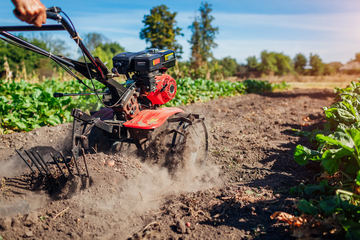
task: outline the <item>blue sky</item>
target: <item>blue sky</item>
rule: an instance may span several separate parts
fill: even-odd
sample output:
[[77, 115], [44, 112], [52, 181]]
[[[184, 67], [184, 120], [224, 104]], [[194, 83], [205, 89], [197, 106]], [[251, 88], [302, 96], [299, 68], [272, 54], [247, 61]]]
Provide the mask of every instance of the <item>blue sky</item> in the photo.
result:
[[[354, 58], [356, 52], [360, 52], [360, 0], [300, 0], [296, 1], [290, 0], [215, 0], [207, 2], [213, 6], [212, 14], [215, 18], [212, 25], [220, 28], [215, 41], [219, 46], [213, 51], [215, 57], [220, 59], [229, 55], [240, 63], [245, 63], [246, 57], [255, 55], [259, 57], [262, 50], [281, 52], [293, 58], [299, 51], [309, 58], [310, 53], [317, 54], [326, 62], [339, 61], [345, 63]], [[178, 26], [183, 29], [184, 37], [178, 37], [178, 42], [183, 46], [184, 52], [183, 59], [188, 60], [190, 53], [190, 46], [187, 41], [192, 37], [189, 28], [202, 1], [194, 0], [169, 1], [147, 0], [126, 1], [104, 0], [100, 1], [88, 0], [59, 1], [49, 0], [43, 0], [44, 5], [48, 7], [56, 5], [60, 7], [69, 15], [81, 36], [90, 32], [96, 32], [101, 33], [111, 40], [116, 41], [128, 51], [139, 51], [147, 47], [145, 41], [139, 39], [139, 32], [144, 26], [142, 22], [145, 14], [149, 14], [151, 8], [165, 3], [171, 12], [178, 12], [177, 18]], [[21, 24], [12, 14], [13, 4], [8, 0], [0, 1], [0, 25], [4, 26]], [[65, 40], [69, 47], [69, 51], [75, 51], [75, 45], [64, 32], [52, 32], [54, 36]]]

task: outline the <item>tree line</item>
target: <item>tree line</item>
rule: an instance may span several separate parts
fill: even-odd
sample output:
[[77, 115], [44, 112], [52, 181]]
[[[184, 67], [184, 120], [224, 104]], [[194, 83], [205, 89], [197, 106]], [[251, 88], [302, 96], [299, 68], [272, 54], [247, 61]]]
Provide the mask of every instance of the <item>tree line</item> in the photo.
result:
[[[168, 49], [172, 49], [176, 51], [179, 60], [177, 64], [174, 68], [170, 69], [170, 73], [176, 78], [185, 77], [215, 79], [222, 79], [227, 77], [250, 73], [254, 73], [258, 75], [276, 75], [280, 76], [289, 74], [310, 75], [331, 75], [337, 72], [342, 63], [335, 63], [327, 64], [323, 63], [319, 55], [311, 53], [308, 59], [303, 54], [299, 53], [292, 59], [283, 53], [262, 51], [259, 59], [255, 56], [249, 56], [244, 64], [237, 63], [236, 59], [230, 56], [220, 59], [214, 58], [212, 50], [217, 47], [215, 39], [219, 32], [219, 28], [213, 25], [214, 18], [211, 13], [212, 11], [212, 5], [206, 2], [201, 4], [193, 20], [192, 24], [188, 27], [191, 31], [191, 36], [188, 41], [190, 45], [191, 54], [189, 60], [182, 60], [183, 48], [177, 41], [177, 36], [185, 36], [182, 32], [183, 29], [177, 26], [176, 16], [178, 12], [170, 12], [168, 7], [163, 4], [152, 8], [149, 14], [145, 15], [142, 21], [144, 25], [139, 34], [140, 39], [144, 40], [149, 44], [149, 48]], [[0, 42], [0, 71], [11, 69], [15, 76], [20, 76], [26, 72], [35, 75], [42, 75], [49, 78], [54, 71], [60, 71], [54, 63], [43, 57], [32, 52], [24, 50], [2, 41]], [[110, 68], [112, 68], [112, 57], [126, 49], [118, 43], [111, 41], [101, 34], [95, 33], [87, 33], [84, 38], [84, 42], [92, 54], [100, 58]], [[60, 54], [64, 52], [67, 47], [64, 41], [54, 38], [49, 34], [41, 34], [39, 37], [23, 38], [36, 45], [55, 54]], [[356, 59], [360, 61], [360, 53], [356, 55]]]

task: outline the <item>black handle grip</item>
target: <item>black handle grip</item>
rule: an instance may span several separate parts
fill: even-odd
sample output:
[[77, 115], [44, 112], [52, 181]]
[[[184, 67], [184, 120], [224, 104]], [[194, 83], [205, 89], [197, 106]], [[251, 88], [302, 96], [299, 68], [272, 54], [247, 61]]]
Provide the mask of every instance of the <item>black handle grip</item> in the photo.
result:
[[[61, 20], [60, 16], [58, 15], [57, 14], [61, 12], [61, 8], [59, 7], [54, 6], [46, 9], [47, 17], [49, 19], [57, 20]], [[18, 17], [22, 16], [21, 15], [21, 14], [19, 10], [15, 8], [14, 10], [14, 14]]]
[[58, 97], [62, 97], [65, 95], [62, 93], [55, 93], [54, 92], [53, 97], [58, 98]]

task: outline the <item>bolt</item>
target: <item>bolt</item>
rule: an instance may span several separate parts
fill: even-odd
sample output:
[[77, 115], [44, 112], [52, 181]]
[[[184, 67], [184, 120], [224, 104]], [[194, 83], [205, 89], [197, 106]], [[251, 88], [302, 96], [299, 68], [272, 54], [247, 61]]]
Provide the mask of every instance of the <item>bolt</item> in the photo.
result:
[[82, 112], [79, 112], [79, 117], [80, 117], [84, 114]]

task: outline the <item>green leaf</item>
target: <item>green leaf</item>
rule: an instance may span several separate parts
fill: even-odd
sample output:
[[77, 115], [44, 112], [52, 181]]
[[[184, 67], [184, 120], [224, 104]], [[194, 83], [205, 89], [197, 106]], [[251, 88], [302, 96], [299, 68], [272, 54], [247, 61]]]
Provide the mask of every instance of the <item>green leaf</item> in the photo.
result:
[[325, 199], [319, 203], [320, 208], [325, 212], [325, 214], [329, 215], [333, 213], [338, 208], [339, 204], [338, 199], [336, 197], [332, 196]]
[[300, 200], [297, 204], [298, 209], [303, 212], [314, 216], [318, 214], [318, 209], [312, 204], [304, 199]]
[[339, 149], [331, 149], [324, 152], [322, 156], [322, 164], [326, 171], [331, 175], [332, 175], [337, 171], [339, 167], [341, 162], [341, 158], [347, 156], [352, 156], [352, 153], [347, 150], [348, 149], [341, 148]]
[[360, 131], [357, 129], [346, 129], [345, 131], [352, 139], [355, 145], [356, 155], [357, 159], [359, 158], [360, 152], [359, 154], [360, 142]]
[[317, 135], [316, 136], [316, 140], [321, 143], [321, 142], [325, 142], [325, 143], [337, 146], [342, 147], [348, 150], [349, 151], [353, 152], [355, 150], [348, 146], [349, 142], [342, 142], [333, 138], [332, 138], [328, 136], [324, 136], [323, 134], [319, 134]]
[[15, 125], [20, 129], [18, 130], [26, 130], [27, 129], [27, 125], [23, 122], [20, 120], [16, 122], [15, 121]]
[[60, 124], [61, 122], [61, 120], [59, 116], [55, 115], [51, 115], [47, 120], [48, 123], [54, 126], [55, 125]]
[[37, 88], [35, 89], [34, 90], [32, 94], [34, 99], [38, 99], [42, 93], [42, 90]]
[[357, 174], [356, 180], [356, 184], [360, 186], [360, 170]]
[[360, 229], [349, 229], [346, 234], [345, 239], [346, 240], [359, 240], [360, 238]]
[[320, 153], [316, 151], [310, 149], [301, 145], [297, 145], [295, 150], [294, 153], [294, 159], [298, 164], [303, 165], [307, 164], [309, 160], [316, 161], [320, 161]]
[[305, 193], [310, 195], [311, 194], [312, 194], [318, 191], [324, 193], [325, 191], [325, 190], [324, 186], [316, 185], [307, 185], [305, 189], [304, 190]]

